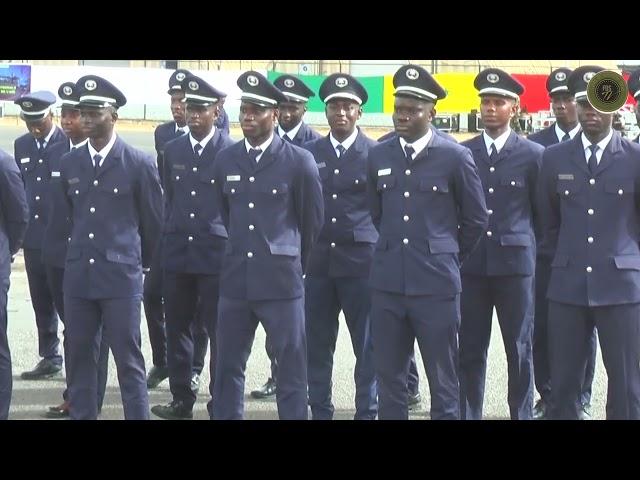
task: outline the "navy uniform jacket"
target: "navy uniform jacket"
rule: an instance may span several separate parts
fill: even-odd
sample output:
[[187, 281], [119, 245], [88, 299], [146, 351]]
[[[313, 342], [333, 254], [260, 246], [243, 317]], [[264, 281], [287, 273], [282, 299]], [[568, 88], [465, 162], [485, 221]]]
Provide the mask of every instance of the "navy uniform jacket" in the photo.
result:
[[544, 147], [520, 136], [512, 131], [499, 154], [495, 165], [490, 165], [485, 143], [482, 134], [460, 144], [471, 149], [482, 182], [489, 219], [488, 231], [462, 268], [462, 274], [483, 275], [532, 275], [535, 269], [536, 239], [534, 231], [536, 227], [536, 187]]
[[42, 258], [43, 262], [49, 265], [60, 268], [64, 268], [68, 244], [68, 238], [71, 232], [71, 220], [65, 207], [65, 199], [64, 192], [58, 184], [61, 182], [60, 172], [63, 159], [70, 150], [70, 144], [68, 140], [67, 141], [59, 142], [52, 147], [49, 153], [49, 164], [51, 172], [50, 185], [51, 192], [49, 210], [47, 217], [47, 223], [44, 230], [42, 248]]
[[225, 110], [221, 108], [220, 114], [217, 119], [215, 123], [215, 127], [228, 136], [230, 133], [230, 129], [229, 118]]
[[67, 154], [61, 168], [61, 181], [58, 185], [66, 199], [65, 206], [72, 221], [72, 231], [65, 266], [64, 291], [76, 297], [94, 299], [131, 297], [142, 294], [142, 267], [149, 267], [160, 233], [162, 213], [162, 194], [157, 170], [152, 157], [127, 145], [119, 136], [96, 175], [87, 145]]
[[[447, 133], [442, 131], [431, 125], [430, 127], [432, 132], [437, 135], [443, 138], [453, 142], [458, 143], [454, 137]], [[377, 142], [383, 142], [390, 139], [398, 137], [397, 136], [395, 131], [391, 131], [379, 138]]]
[[[303, 122], [301, 126], [293, 139], [292, 143], [297, 146], [304, 146], [304, 144], [318, 139], [323, 138], [321, 134], [317, 132]], [[276, 134], [278, 131], [276, 128]]]
[[229, 237], [223, 262], [219, 295], [237, 299], [257, 300], [298, 298], [304, 294], [303, 275], [311, 249], [323, 224], [324, 206], [318, 169], [311, 153], [282, 140], [275, 133], [272, 142], [257, 164], [249, 158], [243, 140], [220, 152], [214, 166], [216, 198], [212, 200], [222, 206], [222, 215]]
[[367, 189], [372, 218], [380, 234], [375, 250], [370, 279], [371, 288], [406, 295], [455, 295], [461, 291], [459, 266], [469, 255], [486, 229], [488, 218], [480, 179], [469, 150], [434, 134], [426, 148], [410, 163], [405, 157], [399, 141], [396, 137], [369, 149]]
[[356, 140], [343, 157], [338, 158], [328, 135], [302, 146], [313, 154], [319, 169], [324, 199], [324, 224], [317, 241], [311, 253], [306, 274], [334, 277], [368, 277], [375, 244], [378, 238], [378, 234], [372, 222], [366, 195], [367, 171], [367, 157], [369, 149], [378, 143], [365, 136], [360, 128]]
[[164, 152], [165, 184], [165, 219], [163, 229], [163, 266], [167, 271], [216, 275], [220, 273], [220, 268], [227, 237], [227, 232], [221, 217], [219, 205], [213, 199], [213, 168], [216, 157], [220, 150], [235, 143], [227, 136], [216, 129], [214, 134], [198, 158], [193, 151], [189, 135], [185, 135], [167, 144]]
[[539, 209], [542, 222], [544, 248], [555, 253], [547, 298], [562, 303], [585, 306], [613, 305], [640, 302], [640, 252], [638, 243], [640, 239], [640, 146], [614, 134], [605, 150], [594, 175], [589, 173], [580, 134], [572, 140], [552, 146], [545, 150], [539, 185]]
[[532, 141], [541, 145], [545, 147], [559, 143], [558, 138], [555, 131], [555, 123], [550, 126], [538, 132], [532, 134], [527, 137], [528, 140]]
[[6, 278], [9, 274], [11, 258], [21, 247], [27, 228], [29, 217], [27, 200], [20, 172], [13, 158], [0, 149], [0, 274]]
[[57, 142], [68, 142], [67, 137], [59, 127], [54, 126], [55, 132], [51, 137], [44, 150], [42, 158], [40, 158], [35, 138], [29, 133], [23, 135], [15, 140], [14, 145], [15, 160], [21, 170], [29, 208], [29, 224], [23, 246], [25, 248], [38, 249], [42, 247], [44, 232], [50, 207], [50, 187], [51, 167], [49, 163], [51, 149]]
[[176, 136], [176, 121], [170, 121], [157, 126], [154, 132], [155, 148], [157, 155], [157, 166], [162, 186], [164, 186], [164, 180], [163, 176], [164, 172], [164, 150], [167, 143], [172, 140], [179, 137]]

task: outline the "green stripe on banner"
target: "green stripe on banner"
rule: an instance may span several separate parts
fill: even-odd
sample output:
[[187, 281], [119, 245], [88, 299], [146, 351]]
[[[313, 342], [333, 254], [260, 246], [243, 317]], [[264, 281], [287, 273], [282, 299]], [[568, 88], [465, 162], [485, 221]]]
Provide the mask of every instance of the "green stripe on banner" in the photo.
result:
[[[367, 91], [369, 98], [363, 109], [366, 113], [383, 113], [383, 99], [384, 77], [380, 76], [370, 76], [368, 77], [356, 77], [362, 84]], [[309, 112], [324, 112], [324, 105], [318, 97], [318, 93], [320, 86], [327, 76], [317, 75], [299, 75], [298, 77], [311, 89], [316, 93], [316, 96], [311, 98], [307, 104]], [[272, 82], [284, 73], [268, 71], [267, 79]]]

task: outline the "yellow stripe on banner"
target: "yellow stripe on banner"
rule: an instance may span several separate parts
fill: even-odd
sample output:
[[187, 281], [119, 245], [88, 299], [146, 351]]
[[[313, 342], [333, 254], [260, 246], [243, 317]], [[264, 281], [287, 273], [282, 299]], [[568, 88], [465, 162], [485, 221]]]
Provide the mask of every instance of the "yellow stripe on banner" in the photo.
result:
[[384, 75], [383, 94], [383, 113], [392, 114], [394, 107], [394, 98], [393, 94], [395, 90], [393, 86], [393, 75]]
[[437, 81], [447, 92], [447, 97], [437, 103], [436, 107], [437, 113], [467, 113], [474, 109], [479, 109], [480, 101], [477, 90], [472, 86], [477, 73], [442, 73], [440, 74], [435, 74], [434, 77]]
[[[479, 109], [479, 100], [478, 93], [473, 84], [476, 74], [474, 73], [442, 73], [433, 75], [437, 82], [449, 93], [445, 99], [438, 101], [436, 107], [437, 113], [467, 113], [474, 109]], [[383, 104], [383, 110], [385, 114], [393, 114], [394, 98], [393, 75], [384, 75]]]

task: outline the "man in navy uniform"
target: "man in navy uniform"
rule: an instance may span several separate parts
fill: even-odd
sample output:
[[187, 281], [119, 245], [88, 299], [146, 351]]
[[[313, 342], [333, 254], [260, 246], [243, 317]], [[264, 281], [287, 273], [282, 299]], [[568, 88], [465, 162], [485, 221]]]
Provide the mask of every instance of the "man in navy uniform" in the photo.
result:
[[[167, 364], [167, 340], [165, 326], [165, 312], [162, 295], [163, 291], [163, 273], [160, 248], [160, 239], [158, 239], [158, 250], [154, 253], [152, 265], [149, 272], [145, 273], [143, 301], [149, 334], [149, 338], [152, 352], [153, 366], [149, 371], [147, 379], [147, 386], [151, 389], [155, 388], [170, 375]], [[167, 92], [171, 98], [171, 112], [174, 120], [160, 125], [156, 128], [154, 136], [159, 174], [164, 187], [164, 150], [167, 143], [172, 140], [190, 133], [185, 114], [184, 92], [182, 84], [185, 77], [192, 74], [187, 70], [178, 69], [169, 77], [169, 88]], [[196, 393], [199, 388], [199, 376], [203, 370], [207, 347], [209, 340], [203, 319], [196, 312], [196, 321], [191, 324], [194, 338], [191, 387]]]
[[[640, 127], [640, 69], [631, 72], [627, 82], [629, 92], [634, 98], [636, 100], [635, 113], [637, 124]], [[640, 134], [632, 141], [640, 144]]]
[[[419, 374], [415, 357], [415, 350], [410, 362], [408, 377], [408, 405], [410, 410], [417, 409], [422, 400], [419, 392]], [[429, 125], [432, 133], [457, 144], [457, 140], [449, 134], [438, 129], [434, 125]], [[382, 142], [397, 137], [396, 131], [392, 130], [378, 139], [378, 142]], [[435, 117], [436, 111], [434, 107], [433, 114]]]
[[235, 143], [228, 137], [213, 126], [219, 112], [217, 102], [224, 94], [197, 76], [187, 75], [182, 82], [185, 99], [189, 134], [168, 143], [164, 151], [165, 185], [165, 220], [163, 228], [162, 265], [164, 272], [164, 290], [170, 387], [173, 399], [168, 405], [157, 405], [152, 408], [153, 413], [164, 419], [192, 419], [196, 395], [191, 386], [194, 341], [192, 332], [197, 308], [199, 317], [204, 318], [211, 341], [210, 369], [211, 375], [210, 392], [213, 392], [216, 354], [215, 333], [217, 318], [219, 273], [228, 235], [221, 218], [219, 205], [213, 201], [213, 165], [220, 150]]
[[[305, 124], [303, 120], [303, 116], [307, 110], [307, 103], [310, 97], [315, 96], [314, 92], [301, 80], [295, 76], [286, 74], [275, 79], [274, 86], [280, 90], [287, 99], [278, 104], [278, 126], [276, 130], [281, 138], [298, 146], [316, 139], [321, 138], [320, 134]], [[271, 375], [265, 384], [258, 389], [251, 392], [251, 396], [255, 398], [267, 398], [276, 395], [277, 373], [277, 362], [274, 351], [267, 336], [265, 343], [265, 348], [271, 363]]]
[[223, 134], [230, 135], [230, 126], [228, 114], [224, 108], [224, 104], [226, 99], [226, 94], [220, 98], [218, 107], [219, 111], [218, 117], [214, 125]]
[[371, 269], [372, 307], [371, 313], [374, 359], [378, 382], [380, 419], [408, 419], [407, 375], [414, 343], [417, 337], [430, 387], [432, 419], [458, 419], [460, 415], [458, 377], [457, 372], [460, 280], [459, 267], [476, 245], [487, 226], [487, 214], [480, 180], [469, 150], [434, 134], [430, 126], [437, 100], [445, 98], [446, 92], [425, 69], [417, 65], [404, 65], [394, 76], [395, 97], [393, 119], [397, 136], [369, 149], [367, 187], [372, 218], [380, 236], [376, 245]]
[[460, 386], [461, 418], [480, 420], [482, 416], [487, 357], [494, 307], [497, 312], [508, 364], [508, 402], [511, 419], [531, 419], [533, 403], [533, 370], [532, 347], [534, 301], [535, 236], [534, 232], [536, 187], [543, 147], [520, 136], [510, 129], [510, 122], [517, 112], [519, 97], [524, 90], [521, 84], [507, 73], [499, 69], [489, 68], [477, 74], [474, 84], [480, 95], [480, 110], [485, 129], [482, 134], [462, 143], [471, 150], [481, 178], [489, 217], [488, 229], [476, 249], [462, 267], [461, 321], [460, 336]]
[[149, 410], [144, 361], [140, 346], [140, 314], [142, 291], [142, 270], [149, 267], [160, 233], [162, 209], [162, 192], [157, 169], [152, 157], [129, 146], [115, 134], [114, 127], [118, 118], [117, 109], [126, 104], [126, 98], [118, 88], [100, 76], [88, 75], [78, 80], [81, 116], [89, 141], [84, 147], [69, 153], [61, 167], [59, 188], [63, 190], [72, 226], [65, 267], [64, 284], [65, 317], [68, 349], [67, 381], [70, 405], [70, 416], [74, 419], [97, 419], [97, 363], [101, 332], [112, 351], [117, 368], [125, 419], [148, 419]]
[[8, 416], [12, 391], [12, 372], [11, 357], [7, 334], [7, 305], [10, 282], [11, 263], [22, 244], [29, 220], [29, 210], [20, 170], [11, 156], [0, 149], [0, 420], [6, 420]]
[[48, 378], [61, 372], [63, 360], [59, 350], [58, 319], [52, 293], [47, 282], [46, 270], [42, 260], [43, 233], [49, 210], [51, 166], [49, 164], [49, 153], [52, 146], [67, 139], [62, 130], [53, 123], [53, 115], [51, 108], [56, 101], [55, 95], [47, 91], [40, 91], [20, 97], [14, 102], [21, 107], [21, 116], [29, 131], [14, 141], [14, 157], [20, 168], [29, 205], [29, 225], [23, 244], [25, 264], [32, 304], [36, 319], [39, 353], [42, 359], [33, 370], [22, 373], [21, 378], [32, 380]]
[[337, 73], [327, 77], [320, 86], [319, 96], [326, 105], [325, 112], [330, 129], [329, 135], [312, 141], [303, 145], [315, 158], [320, 174], [324, 199], [324, 224], [317, 241], [311, 252], [305, 278], [305, 310], [307, 343], [309, 402], [313, 420], [329, 420], [333, 418], [332, 389], [333, 358], [339, 329], [339, 312], [343, 310], [356, 359], [354, 375], [356, 389], [355, 402], [355, 419], [375, 419], [377, 414], [377, 394], [370, 328], [371, 297], [368, 281], [374, 246], [378, 238], [378, 234], [372, 222], [367, 202], [366, 187], [368, 150], [377, 143], [365, 135], [356, 125], [362, 114], [362, 106], [368, 101], [368, 94], [363, 85], [350, 75]]
[[216, 202], [222, 206], [222, 214], [229, 236], [222, 267], [217, 335], [217, 364], [213, 398], [212, 419], [242, 419], [243, 412], [244, 373], [257, 325], [261, 322], [274, 349], [278, 363], [277, 399], [279, 418], [284, 419], [307, 419], [307, 378], [303, 275], [312, 246], [322, 226], [324, 213], [322, 189], [317, 166], [311, 153], [286, 141], [274, 134], [278, 103], [285, 100], [285, 96], [257, 71], [247, 71], [239, 77], [237, 83], [242, 91], [239, 120], [245, 139], [219, 153], [214, 167]]
[[[69, 141], [59, 142], [51, 147], [49, 154], [49, 163], [51, 170], [51, 204], [46, 227], [43, 234], [42, 259], [46, 269], [47, 279], [60, 320], [64, 323], [64, 306], [63, 283], [65, 261], [69, 236], [71, 231], [70, 219], [65, 215], [64, 200], [59, 188], [61, 164], [66, 153], [84, 146], [88, 141], [82, 125], [80, 111], [77, 106], [79, 102], [79, 90], [74, 82], [65, 82], [58, 88], [58, 95], [62, 102], [61, 107], [60, 124]], [[106, 387], [108, 368], [108, 346], [102, 341], [98, 363], [98, 411], [101, 410]], [[63, 403], [57, 406], [49, 408], [45, 413], [46, 418], [64, 418], [70, 415], [67, 389], [63, 393]], [[66, 346], [66, 334], [62, 344]], [[65, 356], [68, 348], [64, 348]]]
[[578, 116], [583, 132], [570, 141], [551, 146], [544, 151], [539, 190], [540, 216], [542, 222], [544, 248], [553, 253], [552, 269], [547, 296], [549, 300], [548, 323], [552, 394], [551, 419], [580, 419], [580, 408], [576, 400], [581, 392], [585, 367], [589, 354], [589, 341], [595, 324], [608, 380], [607, 419], [640, 419], [640, 146], [614, 134], [611, 127], [613, 115], [600, 113], [591, 106], [586, 95], [588, 82], [603, 67], [583, 66], [573, 71], [568, 80], [569, 89], [576, 99]]
[[[533, 419], [543, 419], [550, 408], [551, 392], [548, 350], [547, 322], [548, 318], [548, 303], [546, 296], [551, 270], [552, 253], [544, 251], [541, 247], [541, 239], [537, 237], [537, 249], [535, 273], [535, 311], [533, 347], [534, 379], [540, 398], [533, 409]], [[575, 99], [568, 89], [568, 78], [572, 70], [565, 68], [560, 68], [551, 72], [547, 80], [546, 85], [556, 122], [550, 126], [529, 136], [528, 139], [545, 147], [573, 139], [581, 129], [578, 120]], [[590, 416], [590, 408], [593, 378], [595, 371], [597, 344], [597, 337], [594, 329], [590, 344], [590, 353], [585, 372], [585, 376], [580, 401], [581, 409], [586, 419]]]

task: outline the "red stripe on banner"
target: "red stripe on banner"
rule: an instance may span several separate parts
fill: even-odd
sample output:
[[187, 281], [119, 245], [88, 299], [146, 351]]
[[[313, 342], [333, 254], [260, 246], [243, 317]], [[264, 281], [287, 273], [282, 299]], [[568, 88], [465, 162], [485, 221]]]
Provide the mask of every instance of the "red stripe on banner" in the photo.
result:
[[550, 100], [546, 88], [546, 82], [549, 75], [521, 74], [513, 74], [512, 76], [520, 82], [524, 86], [525, 90], [521, 97], [521, 110], [530, 113], [534, 113], [542, 110], [546, 111], [550, 111]]

